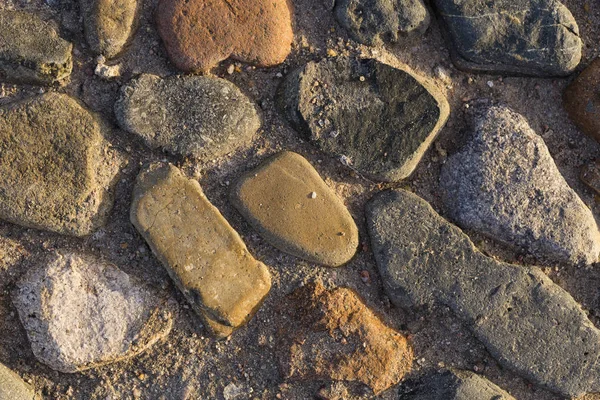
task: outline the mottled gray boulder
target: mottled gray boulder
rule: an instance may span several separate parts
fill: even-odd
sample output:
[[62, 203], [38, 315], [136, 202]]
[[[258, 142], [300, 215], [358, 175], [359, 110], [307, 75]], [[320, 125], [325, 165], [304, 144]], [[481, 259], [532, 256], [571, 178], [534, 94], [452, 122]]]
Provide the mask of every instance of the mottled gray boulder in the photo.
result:
[[123, 129], [141, 136], [150, 148], [162, 148], [172, 153], [204, 159], [209, 159], [221, 156], [249, 143], [260, 126], [260, 121], [255, 107], [245, 95], [233, 84], [223, 79], [205, 76], [172, 76], [163, 79], [155, 75], [143, 74], [132, 80], [122, 88], [120, 97], [114, 106], [118, 122]]
[[577, 24], [572, 14], [563, 4], [556, 0], [433, 0], [451, 47], [451, 53], [453, 60], [458, 67], [466, 70], [499, 73], [511, 73], [541, 76], [560, 76], [570, 74], [579, 64], [582, 54], [582, 43]]
[[529, 252], [541, 261], [551, 263], [581, 263], [590, 264], [598, 261], [600, 250], [600, 234], [591, 211], [568, 185], [559, 171], [541, 137], [532, 130], [524, 117], [504, 107], [490, 107], [477, 110], [473, 119], [473, 137], [463, 149], [450, 157], [441, 172], [440, 183], [443, 189], [443, 197], [452, 217], [461, 228], [474, 230]]
[[415, 33], [424, 33], [430, 24], [430, 15], [422, 0], [338, 0], [335, 5], [334, 12], [339, 23], [348, 30], [351, 36], [357, 41], [367, 45], [373, 45], [385, 42], [397, 42], [400, 36]]
[[85, 236], [104, 224], [113, 203], [112, 188], [123, 160], [115, 150], [111, 149], [103, 134], [104, 130], [102, 121], [95, 115], [86, 110], [79, 102], [67, 95], [50, 92], [43, 95], [0, 107], [0, 201], [0, 218], [10, 222], [28, 227], [47, 230], [72, 236]]
[[86, 39], [92, 51], [110, 58], [119, 54], [129, 39], [134, 28], [134, 22], [138, 5], [138, 0], [80, 0], [80, 8], [83, 16]]
[[35, 400], [41, 398], [36, 396], [32, 388], [21, 379], [18, 375], [2, 364], [0, 364], [0, 400]]
[[72, 69], [72, 45], [68, 42], [59, 37], [58, 33], [46, 22], [36, 15], [28, 12], [18, 11], [0, 10], [0, 81], [19, 83], [47, 85], [61, 81], [70, 76]]
[[46, 263], [31, 270], [20, 280], [13, 294], [13, 302], [18, 311], [20, 319], [27, 333], [34, 355], [43, 363], [56, 370], [67, 373], [75, 372], [114, 362], [137, 355], [168, 335], [173, 325], [173, 314], [155, 291], [141, 285], [132, 278], [114, 266], [92, 258], [74, 254], [55, 254]]
[[375, 179], [392, 182], [402, 180], [410, 175], [447, 120], [449, 113], [449, 106], [444, 96], [432, 85], [407, 71], [395, 68], [372, 59], [361, 59], [338, 57], [309, 63], [289, 74], [279, 88], [277, 102], [284, 115], [296, 129], [307, 136], [320, 149], [341, 159], [359, 172]]
[[471, 372], [462, 370], [448, 370], [443, 372], [429, 375], [422, 379], [417, 389], [407, 394], [401, 394], [398, 400], [516, 400], [512, 396], [485, 378]]
[[436, 213], [427, 202], [409, 192], [399, 190], [380, 193], [369, 203], [366, 210], [367, 224], [375, 257], [386, 291], [395, 305], [407, 307], [436, 302], [450, 308], [486, 347], [489, 352], [500, 364], [533, 382], [563, 395], [576, 397], [582, 394], [600, 391], [600, 330], [596, 329], [579, 305], [569, 294], [553, 282], [536, 267], [521, 267], [498, 261], [479, 252], [467, 236], [457, 227], [449, 223]]

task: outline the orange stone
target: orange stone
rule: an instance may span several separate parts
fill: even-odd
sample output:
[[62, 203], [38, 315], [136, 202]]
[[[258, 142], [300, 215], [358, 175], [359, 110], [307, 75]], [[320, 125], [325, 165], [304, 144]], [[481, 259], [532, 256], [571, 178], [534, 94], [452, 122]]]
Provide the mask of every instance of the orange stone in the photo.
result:
[[568, 88], [564, 91], [564, 106], [573, 122], [577, 125], [579, 129], [589, 136], [600, 142], [600, 57], [590, 64]]

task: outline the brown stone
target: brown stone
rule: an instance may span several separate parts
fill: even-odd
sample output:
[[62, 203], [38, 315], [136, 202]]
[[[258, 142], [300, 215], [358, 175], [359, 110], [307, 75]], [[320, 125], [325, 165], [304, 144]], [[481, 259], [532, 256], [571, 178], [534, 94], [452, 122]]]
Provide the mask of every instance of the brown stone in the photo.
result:
[[564, 106], [573, 122], [587, 135], [599, 141], [600, 141], [600, 57], [594, 61], [581, 73], [577, 79], [570, 84], [565, 91], [563, 96]]
[[171, 61], [180, 69], [186, 72], [208, 71], [218, 63], [230, 57], [240, 61], [251, 63], [260, 66], [272, 66], [283, 62], [291, 50], [293, 35], [291, 23], [291, 11], [287, 0], [160, 0], [157, 12], [157, 25]]
[[280, 153], [268, 160], [261, 166], [242, 177], [234, 188], [231, 198], [234, 205], [258, 232], [274, 246], [285, 252], [316, 263], [331, 266], [339, 266], [349, 261], [354, 255], [358, 246], [358, 232], [355, 222], [343, 203], [327, 185], [308, 161], [298, 154], [287, 151]]
[[257, 310], [270, 290], [271, 280], [268, 268], [262, 263], [254, 259], [237, 233], [215, 207], [206, 198], [198, 182], [184, 176], [180, 170], [169, 164], [156, 163], [150, 166], [139, 174], [134, 191], [131, 213], [131, 221], [147, 242], [155, 255], [161, 262], [193, 308], [203, 319], [209, 329], [216, 337], [226, 337], [249, 320]]
[[337, 288], [327, 291], [319, 281], [304, 286], [292, 293], [285, 304], [285, 322], [279, 333], [283, 350], [287, 349], [280, 361], [283, 374], [288, 378], [299, 380], [334, 380], [357, 381], [369, 386], [377, 395], [401, 381], [411, 368], [413, 357], [413, 350], [404, 336], [388, 326], [367, 307], [355, 292], [347, 288]]

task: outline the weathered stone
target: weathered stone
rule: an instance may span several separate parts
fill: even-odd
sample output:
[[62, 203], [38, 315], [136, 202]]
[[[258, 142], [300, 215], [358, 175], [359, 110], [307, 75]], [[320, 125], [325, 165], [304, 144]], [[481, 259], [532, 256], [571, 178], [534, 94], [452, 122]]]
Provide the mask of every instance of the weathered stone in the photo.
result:
[[0, 195], [0, 218], [23, 226], [48, 230], [66, 235], [83, 236], [89, 234], [104, 223], [112, 205], [112, 185], [122, 161], [114, 150], [110, 150], [102, 132], [103, 128], [100, 120], [81, 106], [75, 99], [63, 94], [48, 93], [41, 96], [10, 104], [0, 108]]
[[177, 154], [193, 156], [199, 158], [212, 158], [221, 156], [249, 143], [260, 126], [260, 121], [255, 107], [245, 95], [233, 84], [223, 79], [203, 76], [174, 76], [163, 79], [154, 75], [144, 74], [131, 81], [122, 88], [120, 97], [115, 106], [115, 112], [119, 123], [122, 128], [142, 137], [148, 146], [154, 149], [160, 147]]
[[116, 56], [121, 52], [132, 34], [138, 4], [137, 0], [80, 0], [80, 6], [83, 16], [86, 39], [92, 51], [110, 58]]
[[309, 63], [288, 75], [279, 90], [278, 103], [285, 116], [295, 128], [306, 135], [323, 151], [340, 157], [359, 172], [383, 181], [398, 181], [410, 175], [448, 118], [449, 106], [444, 96], [431, 85], [406, 71], [389, 66], [372, 59], [363, 60], [338, 57]]
[[472, 71], [483, 72], [520, 74], [540, 76], [559, 76], [571, 74], [580, 62], [583, 46], [576, 21], [570, 11], [563, 4], [556, 0], [434, 0], [443, 27], [446, 31], [454, 63], [460, 68]]
[[335, 15], [339, 23], [348, 30], [351, 36], [359, 42], [368, 45], [380, 44], [384, 42], [397, 42], [400, 36], [415, 33], [424, 33], [428, 28], [430, 21], [430, 15], [422, 0], [338, 0], [335, 5]]
[[488, 380], [469, 371], [457, 370], [449, 370], [441, 373], [433, 374], [426, 376], [420, 383], [419, 388], [408, 394], [400, 395], [399, 400], [516, 400], [512, 396]]
[[599, 141], [600, 141], [600, 57], [589, 65], [566, 89], [563, 96], [564, 106], [572, 120], [582, 132]]
[[287, 0], [258, 0], [250, 2], [239, 0], [160, 0], [156, 14], [158, 29], [170, 58], [176, 67], [186, 72], [208, 71], [220, 62], [230, 57], [237, 60], [261, 66], [273, 66], [283, 62], [291, 50], [293, 35], [291, 23], [292, 15]]
[[59, 82], [70, 76], [73, 64], [71, 55], [72, 45], [68, 42], [59, 37], [58, 33], [47, 23], [34, 14], [21, 11], [0, 10], [0, 80], [8, 82], [47, 85]]
[[344, 288], [326, 290], [321, 283], [317, 282], [303, 286], [290, 295], [284, 310], [285, 322], [280, 332], [281, 348], [287, 350], [282, 352], [281, 367], [286, 378], [298, 380], [333, 380], [356, 381], [367, 385], [377, 394], [398, 383], [410, 371], [413, 358], [413, 351], [405, 337], [385, 324], [367, 307], [356, 293], [350, 289]]
[[576, 396], [588, 392], [600, 392], [600, 333], [573, 298], [535, 267], [516, 266], [495, 260], [480, 253], [462, 231], [439, 216], [429, 204], [414, 194], [401, 190], [380, 193], [366, 206], [367, 224], [376, 261], [387, 293], [394, 304], [405, 307], [436, 302], [450, 308], [486, 347], [492, 356], [502, 365], [529, 380], [566, 396]]
[[197, 181], [187, 178], [174, 166], [167, 164], [153, 164], [143, 171], [138, 177], [134, 192], [131, 210], [131, 221], [144, 238], [196, 312], [202, 317], [212, 333], [219, 337], [226, 337], [249, 320], [257, 310], [270, 290], [271, 282], [270, 274], [266, 266], [252, 257], [242, 240], [216, 208], [207, 199]]
[[231, 198], [233, 204], [255, 229], [273, 245], [285, 252], [313, 262], [330, 266], [339, 266], [349, 261], [354, 255], [358, 246], [358, 231], [355, 223], [342, 201], [336, 196], [306, 159], [296, 153], [285, 151], [273, 157], [256, 169], [245, 174], [234, 187]]
[[34, 354], [40, 361], [61, 372], [72, 373], [125, 359], [137, 355], [168, 335], [173, 325], [172, 313], [154, 291], [139, 284], [132, 278], [114, 266], [92, 258], [75, 254], [55, 254], [47, 263], [31, 270], [22, 278], [13, 294], [13, 302], [18, 311], [20, 319], [27, 333]]
[[600, 160], [596, 160], [583, 166], [581, 170], [580, 177], [581, 181], [594, 191], [598, 195], [600, 195]]
[[18, 375], [2, 364], [0, 364], [0, 399], [5, 400], [33, 400], [40, 399], [35, 394], [32, 388], [21, 379]]
[[461, 227], [479, 232], [513, 246], [526, 250], [539, 260], [548, 263], [581, 263], [590, 264], [598, 261], [600, 250], [600, 233], [591, 211], [568, 185], [560, 173], [541, 137], [532, 130], [524, 117], [504, 107], [490, 107], [477, 110], [473, 119], [473, 137], [461, 151], [451, 156], [442, 168], [440, 182], [443, 189], [443, 197], [452, 217]]

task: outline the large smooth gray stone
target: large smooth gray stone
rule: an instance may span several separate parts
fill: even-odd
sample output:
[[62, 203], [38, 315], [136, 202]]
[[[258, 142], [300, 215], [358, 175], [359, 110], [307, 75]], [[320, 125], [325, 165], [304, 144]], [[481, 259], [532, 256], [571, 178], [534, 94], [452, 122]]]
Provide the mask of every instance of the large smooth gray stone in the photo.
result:
[[482, 342], [499, 363], [533, 382], [566, 396], [577, 396], [584, 393], [600, 391], [600, 332], [587, 317], [577, 302], [564, 290], [555, 284], [536, 267], [521, 267], [498, 261], [479, 252], [470, 240], [461, 230], [438, 215], [427, 202], [413, 194], [402, 190], [381, 192], [371, 200], [366, 209], [367, 223], [377, 264], [390, 299], [398, 306], [407, 307], [436, 302], [449, 307]]

